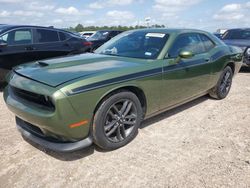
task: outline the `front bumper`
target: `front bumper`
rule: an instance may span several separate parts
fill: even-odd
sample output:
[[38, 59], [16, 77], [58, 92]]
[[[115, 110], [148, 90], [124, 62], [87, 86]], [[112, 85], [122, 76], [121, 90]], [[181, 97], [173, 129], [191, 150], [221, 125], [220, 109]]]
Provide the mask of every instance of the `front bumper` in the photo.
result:
[[75, 142], [61, 142], [52, 138], [44, 136], [37, 131], [31, 129], [31, 127], [29, 130], [29, 124], [23, 120], [19, 118], [16, 118], [16, 124], [17, 128], [19, 131], [23, 136], [25, 138], [43, 147], [54, 151], [61, 152], [71, 152], [76, 151], [87, 147], [91, 145], [92, 145], [92, 139], [89, 137], [86, 138], [82, 140]]

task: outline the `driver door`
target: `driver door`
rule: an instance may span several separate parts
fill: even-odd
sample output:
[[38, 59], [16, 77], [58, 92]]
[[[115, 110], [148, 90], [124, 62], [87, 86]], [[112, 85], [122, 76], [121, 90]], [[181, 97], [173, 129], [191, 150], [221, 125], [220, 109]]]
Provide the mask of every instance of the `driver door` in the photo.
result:
[[[163, 69], [164, 70], [163, 75], [162, 105], [161, 107], [162, 109], [170, 107], [186, 101], [193, 98], [206, 92], [208, 88], [212, 66], [212, 65], [205, 51], [206, 51], [204, 46], [198, 34], [194, 33], [184, 33], [186, 34], [179, 35], [176, 39], [169, 51], [167, 59]], [[194, 56], [188, 59], [183, 59], [179, 58], [179, 53], [182, 51], [191, 51]]]

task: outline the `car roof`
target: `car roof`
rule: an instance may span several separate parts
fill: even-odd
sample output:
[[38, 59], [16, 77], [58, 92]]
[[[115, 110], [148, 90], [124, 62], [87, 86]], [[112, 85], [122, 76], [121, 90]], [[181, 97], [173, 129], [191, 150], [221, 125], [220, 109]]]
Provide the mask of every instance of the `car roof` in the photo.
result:
[[66, 32], [72, 34], [73, 34], [72, 32], [61, 29], [55, 28], [51, 26], [47, 27], [41, 26], [25, 25], [14, 25], [0, 24], [0, 28], [2, 31], [0, 32], [6, 32], [8, 30], [21, 28], [25, 27], [26, 28], [35, 28], [46, 29], [50, 29]]
[[99, 32], [108, 32], [115, 31], [124, 32], [121, 30], [99, 30], [95, 32], [101, 31]]
[[232, 28], [234, 29], [229, 29], [226, 31], [231, 31], [244, 30], [248, 30], [246, 31], [250, 30], [250, 28]]
[[138, 31], [153, 32], [157, 32], [169, 34], [176, 33], [178, 34], [183, 33], [191, 32], [206, 33], [210, 33], [202, 30], [194, 29], [189, 29], [183, 28], [185, 29], [177, 28], [170, 29], [168, 28], [146, 28], [144, 29], [137, 29], [134, 31]]

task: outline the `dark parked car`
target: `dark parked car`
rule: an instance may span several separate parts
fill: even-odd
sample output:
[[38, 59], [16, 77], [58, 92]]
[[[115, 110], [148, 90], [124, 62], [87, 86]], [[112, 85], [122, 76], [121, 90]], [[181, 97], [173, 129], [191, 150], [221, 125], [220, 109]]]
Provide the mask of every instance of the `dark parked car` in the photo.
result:
[[222, 39], [225, 43], [229, 45], [241, 47], [244, 52], [243, 66], [244, 65], [250, 67], [250, 28], [245, 28], [243, 29], [231, 29], [227, 31], [226, 32], [223, 36]]
[[88, 38], [88, 41], [92, 43], [92, 51], [93, 51], [109, 40], [119, 34], [123, 32], [124, 31], [114, 30], [100, 30], [102, 31], [97, 31], [95, 34]]
[[15, 66], [23, 63], [36, 60], [49, 58], [59, 56], [63, 56], [69, 54], [76, 54], [91, 50], [90, 49], [89, 42], [84, 39], [77, 36], [70, 32], [49, 27], [27, 26], [5, 25], [0, 25], [0, 82], [4, 82], [6, 74]]
[[217, 38], [222, 39], [223, 34], [219, 33], [213, 33]]

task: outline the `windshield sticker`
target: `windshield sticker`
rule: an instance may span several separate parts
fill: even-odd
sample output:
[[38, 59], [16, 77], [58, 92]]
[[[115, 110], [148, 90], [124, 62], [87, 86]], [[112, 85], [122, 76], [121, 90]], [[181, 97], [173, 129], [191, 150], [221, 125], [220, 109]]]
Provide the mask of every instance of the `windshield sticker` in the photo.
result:
[[146, 37], [153, 37], [162, 38], [166, 35], [165, 34], [161, 33], [148, 33], [147, 32]]
[[145, 52], [146, 57], [147, 56], [151, 56], [153, 54], [150, 52]]
[[107, 35], [108, 33], [109, 32], [104, 32], [103, 35]]

